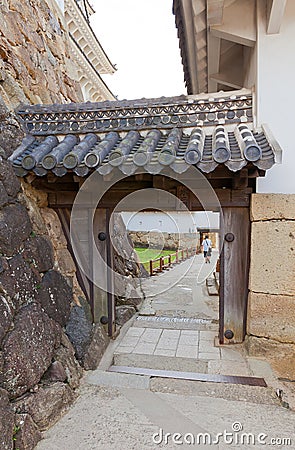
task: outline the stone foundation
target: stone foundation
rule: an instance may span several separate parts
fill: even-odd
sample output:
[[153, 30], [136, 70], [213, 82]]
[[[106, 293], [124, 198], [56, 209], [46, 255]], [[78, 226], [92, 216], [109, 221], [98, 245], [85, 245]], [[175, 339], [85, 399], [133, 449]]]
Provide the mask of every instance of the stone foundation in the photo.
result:
[[295, 359], [295, 280], [294, 276], [295, 270], [295, 195], [265, 194], [252, 194], [251, 213], [252, 228], [251, 237], [251, 255], [247, 330], [248, 336], [248, 347], [251, 355], [264, 356], [271, 360], [273, 366], [281, 376], [294, 379], [295, 375], [294, 363]]

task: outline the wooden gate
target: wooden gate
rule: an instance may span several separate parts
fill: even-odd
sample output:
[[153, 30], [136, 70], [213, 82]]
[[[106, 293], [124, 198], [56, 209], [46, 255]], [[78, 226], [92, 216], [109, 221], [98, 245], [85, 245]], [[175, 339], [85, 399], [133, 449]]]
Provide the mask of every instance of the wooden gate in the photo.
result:
[[[100, 254], [108, 266], [112, 268], [113, 261], [112, 254], [112, 247], [109, 234], [110, 211], [106, 208], [97, 208], [93, 218], [91, 209], [85, 209], [81, 214], [80, 220], [81, 222], [79, 236], [73, 237], [78, 240], [83, 251], [79, 256], [80, 258], [84, 257], [82, 264], [90, 275], [89, 278], [83, 271], [77, 261], [72, 248], [70, 230], [70, 223], [71, 209], [68, 207], [59, 207], [55, 209], [60, 219], [65, 236], [66, 236], [68, 248], [76, 265], [76, 272], [78, 281], [84, 294], [90, 305], [94, 322], [99, 322], [107, 326], [109, 336], [112, 337], [115, 333], [115, 300], [112, 291], [112, 280], [110, 276], [110, 272], [103, 267], [96, 265], [91, 236], [92, 228], [94, 232], [94, 238], [95, 244]], [[93, 280], [99, 277], [106, 278], [108, 289], [106, 291], [96, 286]]]

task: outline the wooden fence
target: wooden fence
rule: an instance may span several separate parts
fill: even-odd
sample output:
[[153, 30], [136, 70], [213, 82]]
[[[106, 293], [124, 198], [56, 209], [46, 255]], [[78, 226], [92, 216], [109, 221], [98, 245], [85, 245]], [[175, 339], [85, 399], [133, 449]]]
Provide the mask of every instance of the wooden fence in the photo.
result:
[[[194, 248], [189, 248], [191, 249], [185, 248], [187, 249], [178, 250], [175, 252], [165, 256], [162, 256], [153, 260], [149, 260], [149, 268], [150, 276], [152, 276], [158, 273], [160, 273], [167, 269], [171, 268], [173, 265], [185, 260], [196, 254], [196, 249]], [[155, 263], [160, 263], [155, 267], [154, 268]]]

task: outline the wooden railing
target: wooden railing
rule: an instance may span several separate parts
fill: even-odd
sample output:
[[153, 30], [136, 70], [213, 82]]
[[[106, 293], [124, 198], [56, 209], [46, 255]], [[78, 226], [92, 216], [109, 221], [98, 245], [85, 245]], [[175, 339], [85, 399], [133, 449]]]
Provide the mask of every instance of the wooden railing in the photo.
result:
[[[196, 249], [194, 248], [189, 248], [191, 249], [185, 248], [187, 249], [178, 250], [175, 252], [165, 256], [162, 256], [153, 260], [149, 260], [149, 268], [150, 276], [152, 276], [158, 273], [160, 273], [178, 263], [187, 259], [196, 254]], [[154, 268], [155, 263], [159, 263], [156, 268], [155, 266]]]

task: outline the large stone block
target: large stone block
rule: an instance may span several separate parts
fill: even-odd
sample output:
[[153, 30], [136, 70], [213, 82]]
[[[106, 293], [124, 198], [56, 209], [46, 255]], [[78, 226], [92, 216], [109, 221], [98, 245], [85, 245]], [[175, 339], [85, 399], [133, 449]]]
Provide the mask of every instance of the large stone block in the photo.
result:
[[23, 205], [17, 204], [13, 204], [3, 207], [0, 211], [0, 253], [9, 256], [13, 256], [13, 254], [17, 252], [21, 245], [29, 236], [32, 230], [30, 220], [27, 212]]
[[252, 194], [251, 199], [251, 221], [260, 221], [267, 220], [280, 219], [295, 220], [295, 194], [258, 194]]
[[90, 307], [87, 301], [83, 297], [79, 297], [79, 301], [82, 306], [74, 305], [71, 309], [70, 316], [68, 322], [66, 326], [66, 333], [74, 347], [76, 356], [80, 362], [83, 358], [84, 354], [86, 353], [87, 349], [91, 342], [93, 329], [92, 318]]
[[3, 389], [0, 388], [0, 446], [1, 450], [13, 450], [13, 439], [14, 419], [14, 415], [12, 407], [10, 406], [7, 392]]
[[291, 343], [295, 343], [295, 296], [287, 296], [264, 294], [255, 293], [251, 292], [249, 296], [248, 311], [248, 334], [260, 337], [264, 337], [282, 342]]
[[22, 308], [16, 318], [14, 324], [14, 329], [7, 334], [3, 342], [3, 357], [4, 361], [3, 374], [3, 386], [8, 391], [11, 398], [15, 398], [21, 395], [37, 384], [50, 364], [54, 353], [60, 342], [61, 331], [60, 327], [43, 312], [40, 305], [32, 304]]
[[136, 312], [136, 310], [134, 306], [128, 305], [124, 305], [126, 306], [117, 306], [116, 309], [116, 324], [123, 326]]
[[41, 387], [34, 393], [29, 394], [14, 403], [15, 409], [18, 414], [26, 413], [30, 415], [40, 430], [43, 431], [53, 425], [65, 412], [72, 403], [76, 397], [76, 396], [72, 389], [68, 385], [58, 382], [47, 386]]
[[54, 252], [52, 244], [48, 236], [36, 236], [28, 239], [25, 243], [23, 257], [27, 262], [31, 264], [40, 272], [45, 272], [52, 268], [54, 264]]
[[38, 272], [33, 271], [29, 264], [24, 260], [21, 254], [18, 254], [7, 261], [9, 266], [0, 274], [0, 284], [12, 301], [8, 302], [12, 305], [14, 313], [22, 306], [26, 305], [35, 301], [37, 292], [38, 282], [40, 282], [40, 277]]
[[44, 274], [38, 294], [37, 299], [41, 304], [48, 316], [58, 322], [62, 327], [66, 325], [70, 314], [71, 304], [73, 297], [72, 290], [65, 279], [61, 274], [61, 273], [54, 270], [50, 270]]
[[273, 294], [290, 295], [295, 295], [295, 280], [294, 276], [295, 270], [295, 221], [271, 221], [269, 222], [252, 222], [251, 244], [250, 283], [250, 290], [256, 292], [261, 292]]
[[278, 376], [286, 378], [293, 380], [295, 379], [295, 367], [294, 363], [295, 359], [295, 345], [283, 343], [270, 339], [254, 337], [255, 336], [248, 336], [245, 342], [246, 348], [250, 356], [266, 358], [271, 364], [274, 369], [275, 369]]
[[82, 360], [83, 367], [87, 370], [95, 370], [97, 367], [100, 361], [109, 342], [109, 339], [105, 331], [101, 325], [98, 323], [94, 325], [91, 341]]
[[74, 353], [75, 353], [72, 345], [66, 347], [61, 345], [57, 350], [54, 356], [55, 362], [60, 362], [63, 367], [65, 371], [66, 375], [66, 379], [68, 383], [71, 388], [75, 389], [79, 386], [81, 377], [84, 371], [75, 358]]
[[0, 161], [0, 180], [3, 184], [7, 193], [10, 197], [16, 197], [16, 196], [20, 189], [20, 182], [18, 178], [17, 178], [11, 165], [8, 161], [4, 160]]

